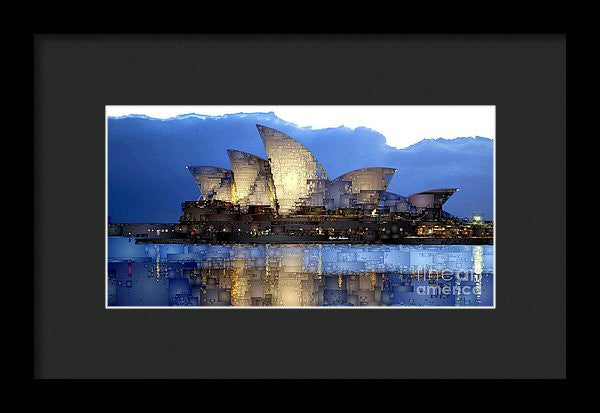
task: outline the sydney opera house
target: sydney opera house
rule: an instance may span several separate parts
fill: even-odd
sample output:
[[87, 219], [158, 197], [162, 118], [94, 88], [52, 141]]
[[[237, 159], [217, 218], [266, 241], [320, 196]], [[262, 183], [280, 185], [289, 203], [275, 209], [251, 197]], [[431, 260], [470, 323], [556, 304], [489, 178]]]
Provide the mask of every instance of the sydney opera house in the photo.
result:
[[279, 216], [292, 215], [307, 207], [324, 208], [327, 212], [347, 208], [357, 208], [370, 212], [381, 207], [388, 207], [390, 212], [408, 212], [418, 213], [427, 208], [441, 207], [458, 188], [433, 189], [407, 196], [386, 191], [397, 170], [393, 167], [373, 167], [354, 170], [332, 179], [328, 175], [325, 169], [313, 153], [295, 139], [277, 130], [261, 125], [256, 125], [263, 142], [268, 159], [236, 150], [228, 150], [231, 169], [208, 166], [189, 166], [188, 169], [195, 179], [201, 194], [200, 199], [208, 201], [217, 200], [239, 205], [242, 212], [246, 212], [250, 206], [262, 206], [271, 208]]
[[182, 202], [182, 214], [177, 224], [109, 224], [109, 235], [135, 237], [137, 243], [182, 243], [231, 244], [240, 243], [263, 244], [309, 243], [388, 244], [456, 244], [489, 245], [493, 243], [493, 223], [485, 222], [478, 216], [469, 221], [458, 219], [442, 209], [443, 204], [456, 192], [457, 188], [431, 189], [408, 196], [404, 196], [387, 191], [397, 169], [386, 167], [374, 167], [352, 170], [332, 179], [317, 158], [302, 144], [286, 134], [266, 126], [256, 125], [267, 154], [267, 159], [231, 148], [228, 152], [231, 169], [212, 166], [187, 166], [200, 191], [199, 200]]

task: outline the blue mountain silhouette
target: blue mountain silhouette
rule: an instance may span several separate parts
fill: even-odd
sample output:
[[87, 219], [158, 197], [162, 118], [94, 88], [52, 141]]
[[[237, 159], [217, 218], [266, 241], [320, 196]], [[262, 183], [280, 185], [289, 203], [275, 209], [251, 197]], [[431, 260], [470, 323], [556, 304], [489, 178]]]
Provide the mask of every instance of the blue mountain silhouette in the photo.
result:
[[255, 124], [262, 124], [288, 134], [301, 142], [316, 155], [326, 169], [330, 178], [334, 178], [348, 171], [363, 167], [380, 166], [398, 168], [388, 190], [404, 195], [435, 188], [456, 187], [461, 188], [445, 205], [444, 209], [457, 216], [470, 217], [473, 212], [483, 212], [486, 219], [493, 219], [493, 140], [484, 137], [447, 139], [425, 139], [407, 148], [399, 149], [388, 146], [384, 136], [378, 132], [364, 127], [353, 129], [342, 126], [317, 130], [303, 128], [280, 119], [272, 113], [243, 113], [221, 116], [181, 115], [166, 121], [138, 115], [108, 119], [108, 214], [113, 222], [175, 222], [179, 219], [182, 201], [198, 199], [199, 194], [196, 184], [185, 167], [189, 165], [206, 165], [230, 168], [226, 149], [237, 149], [267, 158]]

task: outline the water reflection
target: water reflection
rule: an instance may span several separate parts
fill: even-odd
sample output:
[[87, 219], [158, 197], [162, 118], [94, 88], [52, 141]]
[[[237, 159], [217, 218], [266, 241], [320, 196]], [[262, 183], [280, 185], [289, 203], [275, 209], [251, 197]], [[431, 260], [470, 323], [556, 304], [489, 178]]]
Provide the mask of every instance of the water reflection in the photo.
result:
[[247, 307], [312, 307], [333, 306], [356, 307], [398, 306], [493, 306], [493, 246], [312, 245], [136, 245], [133, 239], [118, 237], [108, 237], [108, 306], [224, 306]]

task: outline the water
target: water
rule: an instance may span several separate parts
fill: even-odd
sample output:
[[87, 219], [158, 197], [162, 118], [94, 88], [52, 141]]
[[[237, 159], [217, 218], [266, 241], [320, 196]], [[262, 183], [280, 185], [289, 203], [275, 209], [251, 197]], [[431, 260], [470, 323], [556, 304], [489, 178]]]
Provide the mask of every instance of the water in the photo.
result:
[[136, 244], [134, 239], [123, 237], [108, 237], [108, 260], [107, 299], [109, 307], [166, 307], [170, 306], [231, 307], [332, 307], [345, 308], [368, 307], [489, 307], [493, 306], [493, 246], [312, 245], [200, 245]]

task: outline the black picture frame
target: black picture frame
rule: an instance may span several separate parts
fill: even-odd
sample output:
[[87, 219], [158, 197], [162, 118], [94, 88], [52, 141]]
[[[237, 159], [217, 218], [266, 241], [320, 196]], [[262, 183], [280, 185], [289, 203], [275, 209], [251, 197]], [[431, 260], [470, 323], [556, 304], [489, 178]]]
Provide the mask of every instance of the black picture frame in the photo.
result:
[[[566, 36], [562, 34], [514, 35], [168, 35], [80, 35], [34, 34], [34, 378], [566, 378]], [[136, 105], [140, 104], [180, 105], [257, 104], [496, 105], [496, 310], [346, 311], [279, 310], [275, 311], [184, 311], [150, 310], [111, 311], [104, 308], [105, 105]]]

